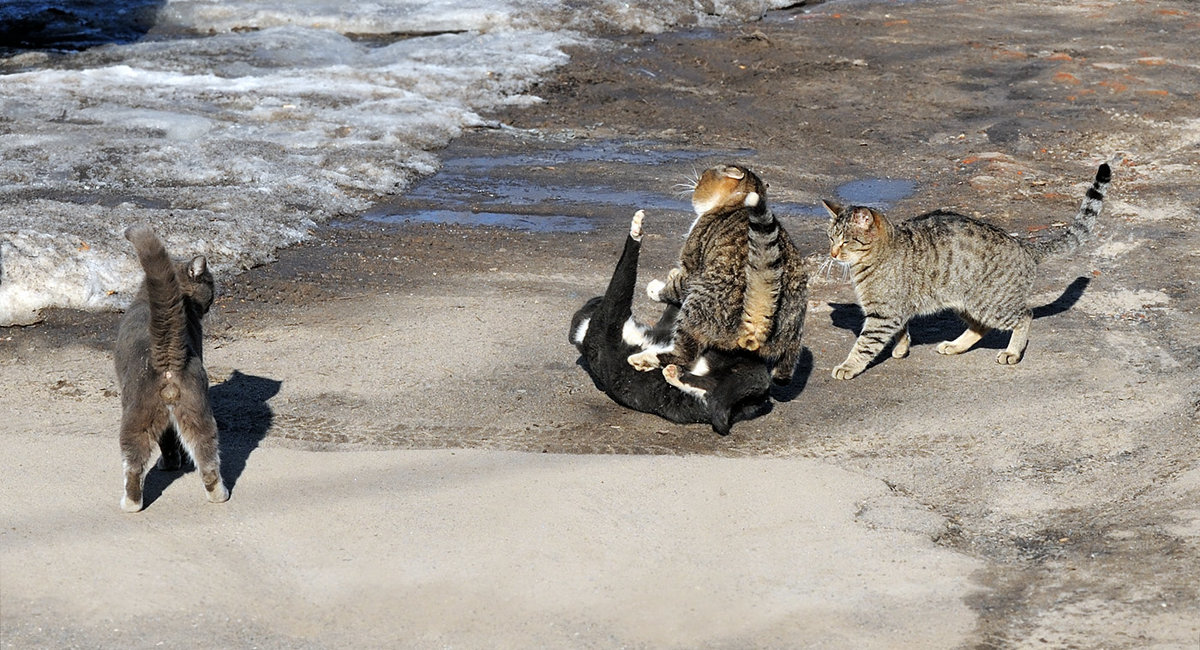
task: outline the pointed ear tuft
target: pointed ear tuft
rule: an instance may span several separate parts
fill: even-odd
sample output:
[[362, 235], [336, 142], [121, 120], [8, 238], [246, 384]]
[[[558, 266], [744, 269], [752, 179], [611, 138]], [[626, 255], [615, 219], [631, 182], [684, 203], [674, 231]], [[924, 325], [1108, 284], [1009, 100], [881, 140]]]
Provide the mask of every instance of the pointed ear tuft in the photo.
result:
[[751, 192], [746, 195], [744, 202], [744, 207], [755, 207], [759, 204], [760, 200], [760, 195], [756, 192]]
[[834, 202], [827, 200], [822, 200], [822, 204], [831, 217], [835, 218], [842, 212], [842, 206]]
[[726, 177], [738, 180], [745, 178], [745, 172], [742, 170], [734, 166], [726, 166], [723, 171], [723, 173]]
[[188, 266], [189, 277], [196, 278], [203, 274], [207, 269], [207, 262], [205, 256], [195, 256], [190, 262]]

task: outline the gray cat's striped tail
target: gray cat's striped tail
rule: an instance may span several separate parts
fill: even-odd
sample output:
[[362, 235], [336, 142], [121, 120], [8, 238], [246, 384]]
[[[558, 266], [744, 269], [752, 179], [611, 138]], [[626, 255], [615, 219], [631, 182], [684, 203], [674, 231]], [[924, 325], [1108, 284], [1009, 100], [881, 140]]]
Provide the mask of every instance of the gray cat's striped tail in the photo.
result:
[[129, 227], [125, 232], [125, 237], [133, 243], [146, 277], [145, 281], [150, 311], [151, 365], [157, 372], [164, 372], [182, 369], [187, 356], [184, 334], [185, 315], [183, 305], [183, 296], [176, 273], [175, 266], [162, 243], [151, 228], [143, 223]]
[[745, 272], [746, 282], [743, 304], [743, 312], [737, 338], [738, 347], [752, 351], [759, 349], [766, 341], [771, 332], [782, 280], [783, 264], [782, 252], [779, 244], [780, 226], [772, 211], [764, 206], [758, 206], [756, 201], [750, 205], [747, 260]]
[[1031, 244], [1035, 260], [1039, 262], [1049, 256], [1070, 252], [1076, 248], [1089, 236], [1102, 209], [1105, 196], [1111, 180], [1111, 170], [1109, 164], [1105, 163], [1099, 166], [1094, 182], [1087, 192], [1074, 219], [1065, 230], [1048, 240]]

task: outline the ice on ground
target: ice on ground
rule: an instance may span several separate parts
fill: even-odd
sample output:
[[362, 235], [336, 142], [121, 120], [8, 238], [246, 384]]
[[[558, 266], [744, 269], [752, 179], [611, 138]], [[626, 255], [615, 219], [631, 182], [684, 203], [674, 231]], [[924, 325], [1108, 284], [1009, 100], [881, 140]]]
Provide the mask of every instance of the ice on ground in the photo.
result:
[[589, 30], [660, 30], [684, 20], [707, 21], [719, 14], [741, 19], [761, 14], [772, 4], [764, 0], [716, 1], [702, 11], [691, 0], [650, 3], [378, 0], [367, 4], [320, 0], [172, 0], [159, 9], [156, 23], [144, 41], [104, 45], [58, 57], [16, 55], [0, 61], [0, 325], [33, 322], [42, 307], [121, 308], [142, 278], [122, 231], [133, 222], [150, 222], [177, 256], [205, 254], [219, 276], [270, 260], [274, 250], [302, 239], [315, 224], [334, 216], [355, 214], [438, 168], [435, 151], [467, 128], [489, 125], [486, 110], [537, 101], [526, 92], [544, 74], [567, 61], [564, 46], [589, 42]]

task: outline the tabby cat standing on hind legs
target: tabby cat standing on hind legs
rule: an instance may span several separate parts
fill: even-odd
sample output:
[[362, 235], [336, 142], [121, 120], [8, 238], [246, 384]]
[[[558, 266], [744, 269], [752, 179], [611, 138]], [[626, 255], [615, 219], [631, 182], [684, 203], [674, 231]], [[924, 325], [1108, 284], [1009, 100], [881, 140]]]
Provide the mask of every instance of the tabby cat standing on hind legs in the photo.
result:
[[678, 308], [672, 304], [667, 306], [657, 324], [651, 327], [637, 321], [632, 313], [641, 243], [643, 212], [639, 210], [634, 215], [624, 247], [604, 294], [591, 299], [573, 315], [568, 337], [581, 354], [584, 367], [599, 387], [617, 403], [680, 423], [709, 423], [717, 434], [727, 435], [734, 423], [763, 414], [769, 407], [770, 378], [764, 363], [753, 354], [742, 350], [731, 352], [707, 350], [694, 365], [686, 368], [668, 365], [661, 374], [636, 371], [626, 360], [630, 355], [651, 346], [662, 347], [669, 343]]
[[801, 338], [807, 306], [807, 275], [802, 259], [766, 202], [766, 185], [749, 169], [736, 165], [719, 165], [706, 170], [697, 181], [691, 198], [696, 216], [680, 254], [679, 265], [672, 270], [665, 281], [651, 281], [646, 290], [653, 300], [681, 305], [671, 349], [651, 350], [630, 356], [629, 363], [642, 371], [669, 364], [687, 368], [705, 349], [752, 351], [772, 366], [772, 379], [778, 384], [789, 384], [803, 348]]
[[1091, 231], [1100, 212], [1111, 177], [1109, 164], [1102, 164], [1071, 224], [1048, 241], [1030, 242], [1014, 237], [997, 227], [952, 212], [934, 211], [897, 224], [875, 210], [859, 206], [844, 207], [828, 201], [823, 202], [832, 217], [828, 228], [831, 258], [850, 264], [857, 296], [866, 318], [862, 330], [846, 360], [832, 370], [835, 379], [849, 379], [859, 375], [887, 344], [895, 339], [892, 356], [900, 359], [908, 353], [910, 341], [907, 325], [912, 317], [952, 309], [967, 323], [967, 330], [955, 340], [939, 343], [936, 352], [948, 355], [964, 353], [992, 329], [1011, 330], [1009, 345], [997, 357], [998, 364], [1013, 365], [1022, 359], [1033, 314], [1028, 303], [1037, 266], [1045, 257], [1074, 250]]
[[125, 488], [120, 507], [129, 513], [142, 509], [144, 480], [156, 446], [161, 449], [160, 469], [172, 470], [180, 468], [182, 448], [194, 461], [211, 502], [224, 502], [230, 497], [220, 474], [216, 423], [210, 406], [208, 377], [202, 362], [202, 319], [214, 300], [214, 282], [203, 255], [184, 262], [174, 262], [150, 227], [140, 224], [126, 229], [125, 236], [133, 243], [146, 278], [120, 323], [114, 354], [122, 401], [120, 444], [124, 460]]

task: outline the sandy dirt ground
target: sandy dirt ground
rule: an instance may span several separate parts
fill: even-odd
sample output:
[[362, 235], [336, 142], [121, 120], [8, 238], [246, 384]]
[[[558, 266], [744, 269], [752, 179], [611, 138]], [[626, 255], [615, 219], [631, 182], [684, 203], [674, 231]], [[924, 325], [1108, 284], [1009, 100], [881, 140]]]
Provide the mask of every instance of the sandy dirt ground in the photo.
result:
[[[51, 311], [40, 326], [0, 331], [0, 450], [5, 470], [0, 555], [0, 630], [4, 647], [255, 647], [1200, 648], [1200, 300], [1195, 269], [1200, 261], [1200, 10], [1191, 2], [1035, 2], [830, 3], [776, 12], [745, 26], [613, 39], [608, 48], [572, 51], [572, 62], [535, 91], [546, 103], [496, 118], [500, 128], [471, 132], [444, 150], [445, 170], [368, 216], [400, 215], [400, 224], [354, 219], [323, 228], [271, 264], [228, 279], [207, 324], [207, 352], [231, 501], [210, 506], [194, 473], [150, 473], [145, 512], [120, 514], [119, 408], [110, 351], [118, 315]], [[770, 183], [770, 198], [799, 247], [818, 256], [826, 249], [821, 197], [881, 202], [895, 218], [946, 206], [1033, 236], [1071, 217], [1098, 162], [1116, 159], [1114, 183], [1093, 240], [1040, 269], [1029, 352], [1015, 368], [994, 363], [1007, 335], [989, 335], [973, 352], [947, 359], [932, 350], [961, 327], [950, 317], [915, 322], [910, 357], [882, 361], [849, 383], [830, 378], [863, 322], [851, 287], [837, 277], [814, 277], [803, 361], [792, 386], [776, 391], [774, 410], [720, 438], [703, 426], [681, 426], [622, 409], [594, 388], [565, 339], [570, 313], [605, 284], [633, 209], [647, 208], [643, 281], [670, 266], [691, 218], [675, 186], [696, 169], [730, 158], [748, 163]], [[525, 230], [423, 222], [432, 213], [445, 220], [514, 223]]]

